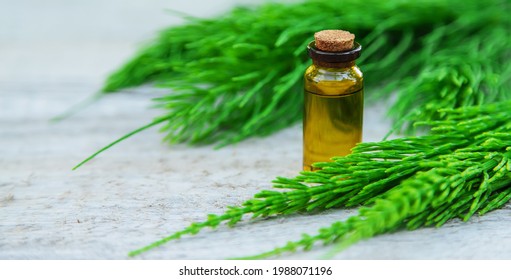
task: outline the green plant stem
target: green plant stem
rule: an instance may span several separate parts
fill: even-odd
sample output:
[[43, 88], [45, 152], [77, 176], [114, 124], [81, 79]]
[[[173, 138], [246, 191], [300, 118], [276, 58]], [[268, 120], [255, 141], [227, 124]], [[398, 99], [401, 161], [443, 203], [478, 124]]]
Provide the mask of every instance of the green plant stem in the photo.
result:
[[445, 119], [445, 115], [438, 113], [439, 109], [485, 104], [509, 99], [511, 91], [511, 68], [507, 62], [510, 55], [511, 33], [510, 1], [495, 0], [483, 2], [475, 0], [395, 0], [387, 1], [367, 0], [363, 2], [356, 0], [345, 0], [342, 5], [328, 0], [307, 0], [292, 4], [269, 3], [254, 7], [239, 7], [220, 17], [205, 19], [187, 17], [184, 25], [170, 27], [160, 32], [155, 40], [144, 47], [129, 61], [108, 77], [102, 91], [108, 93], [154, 81], [159, 87], [172, 89], [172, 93], [157, 99], [157, 105], [168, 120], [162, 131], [166, 133], [165, 140], [171, 143], [211, 144], [216, 143], [220, 146], [234, 143], [253, 136], [266, 136], [301, 120], [302, 104], [302, 72], [311, 63], [305, 52], [305, 47], [312, 39], [313, 32], [323, 29], [347, 29], [355, 34], [364, 47], [362, 57], [357, 61], [365, 75], [366, 95], [373, 100], [388, 98], [390, 93], [397, 93], [396, 101], [388, 113], [396, 122], [396, 131], [414, 132], [416, 122]]
[[327, 244], [336, 242], [335, 252], [366, 238], [405, 227], [412, 229], [432, 225], [440, 226], [449, 220], [462, 216], [465, 221], [478, 211], [482, 214], [502, 206], [511, 196], [511, 136], [508, 132], [511, 128], [511, 101], [479, 106], [466, 107], [442, 111], [447, 114], [446, 120], [427, 122], [433, 127], [428, 135], [402, 138], [372, 143], [360, 143], [349, 156], [333, 158], [333, 162], [317, 163], [318, 172], [303, 172], [295, 178], [277, 178], [274, 182], [274, 191], [264, 190], [245, 202], [240, 207], [232, 206], [222, 215], [209, 215], [206, 221], [193, 224], [186, 228], [141, 249], [130, 252], [131, 257], [188, 234], [196, 234], [202, 229], [208, 227], [214, 228], [226, 221], [231, 227], [241, 220], [245, 214], [253, 217], [282, 215], [300, 212], [363, 205], [358, 215], [350, 218], [344, 222], [336, 222], [331, 227], [322, 229], [314, 236], [306, 235], [300, 240], [250, 258], [259, 258], [272, 256], [302, 248], [307, 250], [320, 241]]
[[68, 118], [73, 115], [87, 107], [93, 104], [103, 97], [103, 93], [99, 92], [94, 94], [74, 105], [64, 112], [50, 119], [50, 122], [54, 123], [59, 122], [63, 120]]
[[125, 135], [109, 144], [96, 152], [75, 166], [72, 170], [75, 170], [91, 160], [104, 151], [108, 149], [118, 143], [140, 132], [157, 125], [165, 121], [167, 119], [161, 118], [155, 120], [151, 123], [141, 127]]

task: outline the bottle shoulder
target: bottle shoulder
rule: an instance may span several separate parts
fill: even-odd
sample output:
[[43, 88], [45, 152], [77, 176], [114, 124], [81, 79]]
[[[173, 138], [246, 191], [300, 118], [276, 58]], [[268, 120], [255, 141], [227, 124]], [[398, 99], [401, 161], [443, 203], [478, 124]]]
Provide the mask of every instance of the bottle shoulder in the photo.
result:
[[304, 75], [305, 85], [305, 89], [308, 91], [324, 95], [338, 95], [349, 94], [361, 90], [363, 87], [363, 74], [358, 66], [354, 65], [344, 68], [332, 68], [320, 67], [313, 64], [307, 68]]
[[352, 79], [363, 80], [363, 74], [359, 67], [356, 65], [344, 68], [334, 68], [320, 67], [313, 64], [308, 67], [305, 72], [306, 77], [312, 80], [333, 80]]

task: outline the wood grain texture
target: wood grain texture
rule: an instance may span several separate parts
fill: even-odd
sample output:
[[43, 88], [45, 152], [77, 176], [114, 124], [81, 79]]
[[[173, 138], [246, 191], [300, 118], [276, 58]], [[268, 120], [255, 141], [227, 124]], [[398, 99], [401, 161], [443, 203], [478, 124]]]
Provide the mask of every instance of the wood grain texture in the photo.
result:
[[[164, 8], [174, 8], [200, 16], [215, 14], [236, 3], [256, 3], [260, 1], [215, 1], [215, 5], [199, 5], [200, 1], [99, 1], [72, 1], [54, 0], [46, 2], [22, 0], [2, 4], [0, 31], [0, 259], [125, 259], [128, 252], [204, 218], [206, 213], [221, 213], [225, 206], [240, 203], [258, 191], [271, 186], [270, 181], [277, 176], [295, 176], [301, 165], [301, 126], [296, 126], [266, 138], [250, 139], [237, 145], [215, 150], [210, 146], [190, 147], [183, 145], [169, 146], [161, 143], [161, 136], [156, 129], [146, 131], [115, 147], [79, 170], [71, 172], [72, 166], [105, 144], [125, 133], [146, 123], [159, 113], [151, 108], [149, 99], [161, 93], [147, 87], [109, 96], [66, 121], [50, 125], [49, 119], [98, 89], [105, 75], [117, 66], [158, 29], [181, 21], [163, 12]], [[469, 222], [452, 221], [440, 229], [428, 228], [412, 232], [402, 231], [377, 237], [353, 246], [335, 257], [343, 259], [511, 259], [511, 210], [506, 207], [482, 217], [475, 217]], [[299, 238], [303, 232], [314, 234], [318, 228], [357, 213], [354, 209], [329, 211], [318, 215], [297, 215], [242, 223], [236, 228], [221, 227], [171, 243], [139, 257], [154, 259], [219, 259], [254, 254]], [[365, 119], [365, 141], [378, 141], [390, 126], [384, 119], [385, 104], [368, 107]], [[311, 251], [281, 257], [304, 259], [319, 258], [330, 249], [319, 246]]]

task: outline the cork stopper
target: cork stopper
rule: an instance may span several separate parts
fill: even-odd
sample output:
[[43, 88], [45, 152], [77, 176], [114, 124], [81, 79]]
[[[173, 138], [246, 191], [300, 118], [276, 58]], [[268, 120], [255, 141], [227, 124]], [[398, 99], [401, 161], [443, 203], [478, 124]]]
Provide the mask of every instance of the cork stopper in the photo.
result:
[[352, 49], [354, 44], [355, 35], [347, 31], [341, 30], [324, 30], [318, 32], [314, 34], [316, 48], [322, 51], [329, 52], [340, 52], [347, 51]]

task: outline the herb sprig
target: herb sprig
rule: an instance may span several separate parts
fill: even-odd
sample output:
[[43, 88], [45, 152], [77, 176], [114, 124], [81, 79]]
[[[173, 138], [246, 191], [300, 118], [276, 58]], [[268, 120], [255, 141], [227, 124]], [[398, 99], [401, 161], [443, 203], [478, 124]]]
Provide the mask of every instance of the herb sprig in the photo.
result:
[[[359, 63], [365, 75], [366, 93], [370, 99], [389, 98], [389, 92], [396, 92], [397, 98], [389, 113], [396, 122], [396, 131], [403, 127], [410, 133], [416, 122], [443, 119], [445, 114], [436, 112], [440, 109], [483, 104], [510, 98], [511, 66], [507, 61], [510, 55], [510, 2], [497, 0], [484, 1], [466, 0], [417, 0], [367, 1], [345, 0], [342, 5], [332, 1], [320, 0], [309, 0], [296, 4], [270, 3], [251, 8], [239, 7], [222, 16], [210, 19], [188, 17], [185, 25], [171, 27], [160, 32], [158, 38], [110, 76], [105, 83], [103, 92], [107, 93], [153, 81], [159, 87], [168, 88], [172, 92], [154, 100], [164, 113], [144, 129], [163, 123], [161, 131], [166, 133], [165, 140], [170, 143], [185, 142], [192, 144], [216, 144], [221, 146], [237, 142], [249, 137], [269, 135], [300, 120], [302, 109], [302, 75], [309, 62], [304, 51], [314, 32], [323, 29], [346, 29], [356, 34], [364, 49]], [[120, 140], [135, 134], [131, 132]]]
[[402, 138], [372, 143], [361, 143], [354, 148], [353, 153], [347, 156], [334, 158], [334, 162], [316, 163], [320, 170], [313, 172], [303, 172], [295, 178], [277, 178], [274, 182], [274, 190], [263, 190], [239, 206], [230, 206], [224, 214], [218, 215], [210, 214], [205, 221], [194, 223], [186, 228], [143, 248], [131, 252], [129, 256], [134, 256], [189, 234], [196, 234], [205, 227], [214, 228], [225, 222], [232, 227], [248, 214], [254, 218], [361, 205], [359, 214], [321, 229], [316, 236], [305, 235], [300, 240], [250, 258], [265, 258], [301, 248], [307, 250], [319, 241], [325, 244], [335, 243], [334, 253], [361, 240], [401, 228], [416, 229], [423, 226], [440, 226], [451, 219], [460, 217], [467, 220], [477, 212], [483, 214], [500, 207], [511, 199], [511, 113], [511, 101], [486, 105], [442, 110], [446, 115], [446, 120], [423, 123], [432, 126], [430, 135]]

